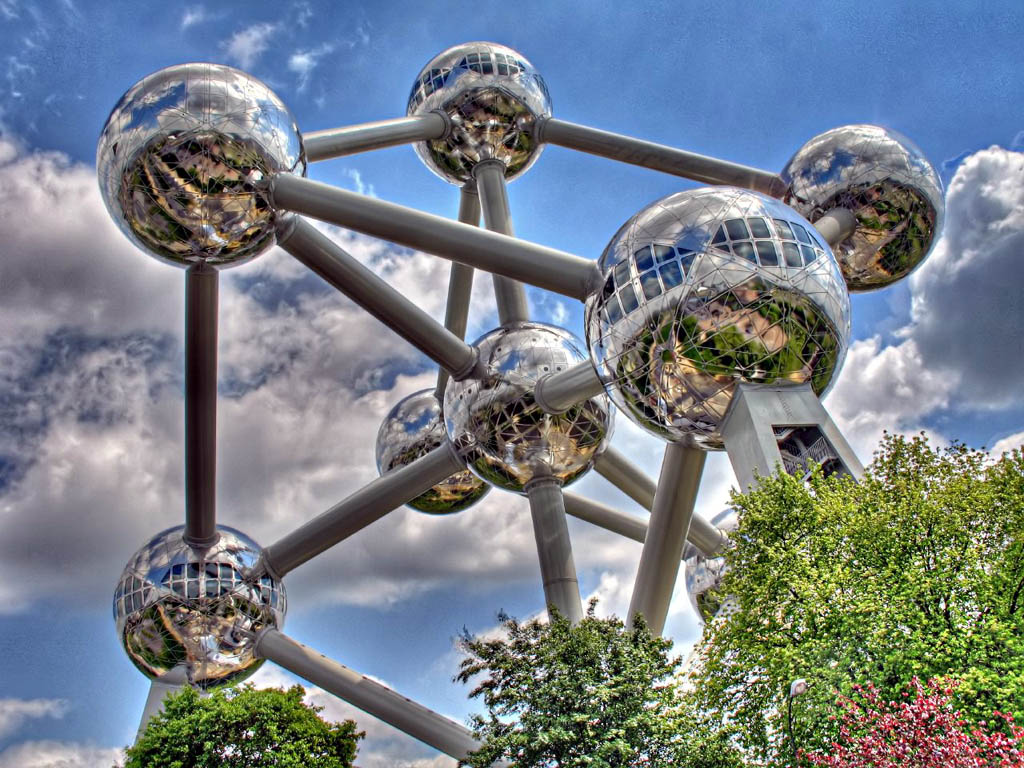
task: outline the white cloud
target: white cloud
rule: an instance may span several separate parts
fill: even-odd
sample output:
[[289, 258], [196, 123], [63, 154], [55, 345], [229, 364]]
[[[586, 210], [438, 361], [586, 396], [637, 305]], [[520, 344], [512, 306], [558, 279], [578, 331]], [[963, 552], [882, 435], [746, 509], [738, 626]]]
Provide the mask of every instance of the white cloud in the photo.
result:
[[222, 46], [228, 59], [244, 70], [249, 70], [269, 47], [271, 37], [277, 30], [277, 25], [263, 22], [250, 25], [234, 33]]
[[304, 91], [308, 85], [312, 74], [321, 59], [334, 50], [334, 46], [326, 43], [315, 48], [299, 50], [293, 53], [288, 60], [287, 68], [298, 76], [298, 92]]
[[181, 27], [182, 31], [186, 30], [195, 25], [203, 22], [208, 19], [207, 11], [203, 5], [196, 5], [186, 7], [182, 16]]
[[1024, 446], [1024, 430], [1003, 438], [997, 441], [991, 448], [989, 452], [992, 457], [998, 458], [1004, 453], [1011, 451]]
[[6, 738], [17, 731], [26, 721], [41, 718], [62, 718], [68, 709], [68, 702], [58, 699], [21, 699], [5, 698], [0, 700], [0, 739]]
[[109, 768], [113, 765], [119, 765], [124, 756], [123, 750], [111, 747], [101, 747], [73, 742], [51, 741], [32, 741], [6, 747], [0, 754], [0, 768]]

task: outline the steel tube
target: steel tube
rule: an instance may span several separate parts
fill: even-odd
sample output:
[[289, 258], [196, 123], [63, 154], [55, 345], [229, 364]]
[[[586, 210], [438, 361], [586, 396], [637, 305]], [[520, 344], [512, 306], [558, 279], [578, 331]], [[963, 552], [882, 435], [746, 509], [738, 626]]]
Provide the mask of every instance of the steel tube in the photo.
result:
[[443, 137], [449, 129], [448, 120], [441, 114], [435, 112], [412, 117], [405, 117], [307, 133], [302, 135], [307, 161], [314, 162], [371, 150]]
[[[476, 182], [485, 226], [488, 230], [512, 237], [514, 233], [508, 199], [504, 164], [497, 160], [489, 160], [480, 163], [473, 168], [473, 176]], [[499, 320], [501, 326], [530, 319], [525, 291], [521, 283], [496, 273], [492, 275]]]
[[337, 504], [264, 550], [256, 571], [267, 571], [280, 577], [317, 555], [364, 528], [465, 467], [464, 463], [448, 442], [412, 462], [379, 477]]
[[628, 613], [630, 623], [639, 614], [643, 616], [653, 634], [660, 635], [663, 631], [686, 540], [706, 455], [702, 450], [670, 443], [666, 449], [647, 534], [641, 556]]
[[173, 668], [158, 680], [152, 680], [135, 739], [136, 744], [146, 730], [151, 719], [162, 711], [164, 703], [168, 696], [178, 693], [188, 683], [187, 672], [183, 665]]
[[736, 186], [751, 189], [777, 197], [784, 193], [785, 186], [778, 174], [678, 149], [553, 118], [549, 118], [538, 123], [533, 132], [538, 141], [553, 144], [709, 184]]
[[575, 404], [601, 394], [606, 390], [591, 360], [586, 360], [566, 370], [543, 377], [535, 384], [534, 399], [546, 412], [557, 415], [563, 413]]
[[276, 663], [283, 668], [337, 696], [343, 700], [457, 760], [464, 760], [470, 752], [479, 749], [480, 745], [467, 728], [401, 695], [396, 692], [294, 640], [276, 629], [267, 628], [258, 635], [256, 645], [257, 654]]
[[270, 195], [275, 208], [301, 213], [376, 237], [509, 277], [563, 295], [582, 300], [599, 287], [602, 280], [601, 272], [594, 262], [563, 252], [344, 190], [289, 174], [278, 174], [270, 180]]
[[277, 243], [299, 261], [327, 281], [452, 374], [457, 379], [464, 378], [473, 371], [476, 361], [475, 350], [337, 245], [307, 221], [298, 216], [292, 216], [281, 228]]
[[582, 620], [583, 614], [577, 574], [575, 568], [560, 484], [552, 478], [541, 478], [527, 483], [526, 490], [529, 500], [540, 564], [546, 606], [550, 612], [552, 607], [574, 624]]
[[853, 234], [857, 225], [857, 220], [853, 212], [846, 208], [838, 207], [830, 210], [814, 222], [813, 225], [832, 248]]
[[185, 526], [183, 538], [188, 545], [201, 549], [217, 542], [216, 517], [216, 439], [217, 383], [218, 293], [218, 272], [213, 266], [198, 264], [186, 269], [185, 312]]
[[[640, 543], [644, 543], [648, 528], [648, 521], [639, 517], [621, 512], [603, 504], [570, 492], [563, 492], [565, 511], [569, 515]], [[689, 542], [684, 548], [681, 559], [685, 560], [699, 553], [699, 549]]]
[[[474, 269], [458, 262], [451, 262], [446, 308], [445, 327], [460, 339], [465, 339], [474, 275]], [[480, 202], [476, 191], [463, 187], [460, 194], [458, 220], [465, 224], [477, 226], [480, 218]], [[449, 377], [447, 370], [443, 366], [439, 368], [436, 392], [436, 396], [441, 400]]]

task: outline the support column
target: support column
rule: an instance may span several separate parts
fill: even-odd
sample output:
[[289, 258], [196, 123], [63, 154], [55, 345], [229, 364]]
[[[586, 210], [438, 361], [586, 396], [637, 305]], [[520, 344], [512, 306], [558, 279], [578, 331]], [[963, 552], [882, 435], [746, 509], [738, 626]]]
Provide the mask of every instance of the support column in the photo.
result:
[[574, 624], [582, 620], [583, 614], [577, 574], [575, 567], [560, 483], [552, 478], [538, 478], [527, 484], [526, 491], [529, 500], [540, 564], [546, 606], [549, 611], [552, 606], [564, 617]]
[[[487, 160], [476, 165], [473, 170], [473, 175], [477, 185], [485, 226], [488, 230], [512, 237], [514, 236], [507, 194], [504, 163], [498, 160]], [[530, 319], [524, 287], [516, 281], [495, 273], [493, 279], [499, 319], [501, 326]]]
[[703, 450], [670, 443], [666, 448], [657, 490], [628, 613], [630, 623], [637, 614], [642, 614], [653, 634], [660, 635], [663, 631], [698, 490], [706, 455]]
[[135, 739], [136, 744], [145, 732], [151, 719], [162, 711], [164, 703], [168, 696], [179, 692], [187, 683], [187, 674], [184, 666], [178, 666], [168, 672], [159, 680], [152, 681]]

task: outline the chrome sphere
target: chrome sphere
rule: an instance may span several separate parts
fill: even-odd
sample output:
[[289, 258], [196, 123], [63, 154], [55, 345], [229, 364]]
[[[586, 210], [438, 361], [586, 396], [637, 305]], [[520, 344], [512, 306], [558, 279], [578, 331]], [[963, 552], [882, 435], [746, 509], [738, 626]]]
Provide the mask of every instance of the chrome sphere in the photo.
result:
[[[702, 621], [707, 622], [719, 614], [728, 615], [737, 609], [735, 598], [722, 594], [720, 587], [722, 579], [728, 570], [724, 556], [709, 558], [698, 552], [685, 560], [685, 581], [691, 604], [696, 614]], [[726, 532], [735, 531], [738, 526], [738, 517], [733, 509], [727, 508], [711, 519], [712, 524]]]
[[302, 141], [292, 114], [268, 87], [251, 76], [229, 67], [204, 62], [170, 66], [146, 77], [126, 92], [109, 116], [97, 146], [97, 167], [102, 196], [112, 217], [131, 240], [163, 262], [185, 266], [202, 261], [217, 266], [240, 264], [254, 257], [275, 243], [274, 215], [260, 182], [276, 172], [305, 173], [306, 164]]
[[[383, 474], [412, 462], [448, 441], [441, 415], [441, 406], [433, 390], [424, 390], [404, 398], [388, 413], [378, 432], [376, 446], [376, 459], [378, 471]], [[489, 492], [490, 487], [467, 469], [456, 473], [408, 503], [413, 509], [434, 514], [449, 514], [469, 508]]]
[[256, 563], [261, 549], [245, 535], [227, 526], [218, 526], [219, 541], [204, 552], [191, 549], [183, 540], [183, 525], [162, 531], [142, 547], [128, 562], [116, 587], [113, 604], [115, 622], [123, 648], [138, 669], [155, 681], [177, 668], [183, 668], [190, 683], [202, 689], [237, 683], [252, 674], [264, 661], [255, 655], [255, 633], [266, 627], [280, 628], [285, 620], [286, 600], [283, 584], [266, 575], [253, 584], [244, 580], [244, 573]]
[[925, 259], [938, 239], [944, 214], [943, 189], [937, 173], [919, 149], [910, 140], [896, 132], [875, 125], [850, 125], [831, 130], [809, 141], [794, 155], [781, 174], [788, 187], [784, 200], [812, 222], [836, 207], [846, 208], [855, 214], [857, 225], [852, 235], [833, 248], [850, 291], [866, 291], [886, 286], [906, 276]]
[[586, 300], [587, 341], [592, 359], [617, 405], [638, 425], [663, 438], [708, 449], [722, 448], [720, 426], [739, 381], [776, 385], [810, 383], [817, 395], [823, 393], [839, 370], [846, 353], [850, 331], [850, 298], [832, 253], [811, 225], [785, 204], [756, 192], [717, 186], [678, 193], [655, 202], [627, 221], [607, 246], [599, 263], [605, 278], [603, 288]]
[[475, 343], [484, 372], [481, 377], [449, 382], [445, 391], [443, 412], [448, 435], [474, 473], [487, 483], [522, 494], [530, 480], [551, 476], [566, 485], [583, 475], [606, 446], [611, 430], [610, 405], [605, 394], [577, 404], [561, 415], [547, 414], [533, 399], [534, 384], [542, 377], [565, 370], [585, 359], [574, 336], [563, 329], [535, 322], [522, 322], [503, 326], [486, 334]]
[[462, 185], [471, 180], [473, 167], [480, 161], [495, 158], [504, 163], [506, 179], [512, 179], [523, 173], [538, 157], [543, 146], [534, 140], [531, 130], [537, 118], [551, 116], [551, 101], [545, 82], [533, 66], [519, 53], [502, 45], [486, 42], [472, 42], [450, 48], [438, 55], [427, 64], [415, 81], [408, 102], [407, 113], [411, 116], [437, 111], [445, 113], [451, 121], [451, 130], [446, 138], [416, 143], [416, 152], [431, 171], [450, 183]]

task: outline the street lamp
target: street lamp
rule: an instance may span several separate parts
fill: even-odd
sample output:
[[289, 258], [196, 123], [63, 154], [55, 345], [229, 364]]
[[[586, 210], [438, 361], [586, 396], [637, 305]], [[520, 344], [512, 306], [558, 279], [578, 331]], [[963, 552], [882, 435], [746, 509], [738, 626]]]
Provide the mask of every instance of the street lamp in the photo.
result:
[[792, 703], [794, 698], [804, 694], [808, 688], [808, 684], [806, 680], [802, 678], [798, 678], [791, 682], [787, 699], [787, 713], [789, 738], [792, 754], [792, 761], [791, 765], [795, 767], [797, 763], [797, 749], [793, 729]]

